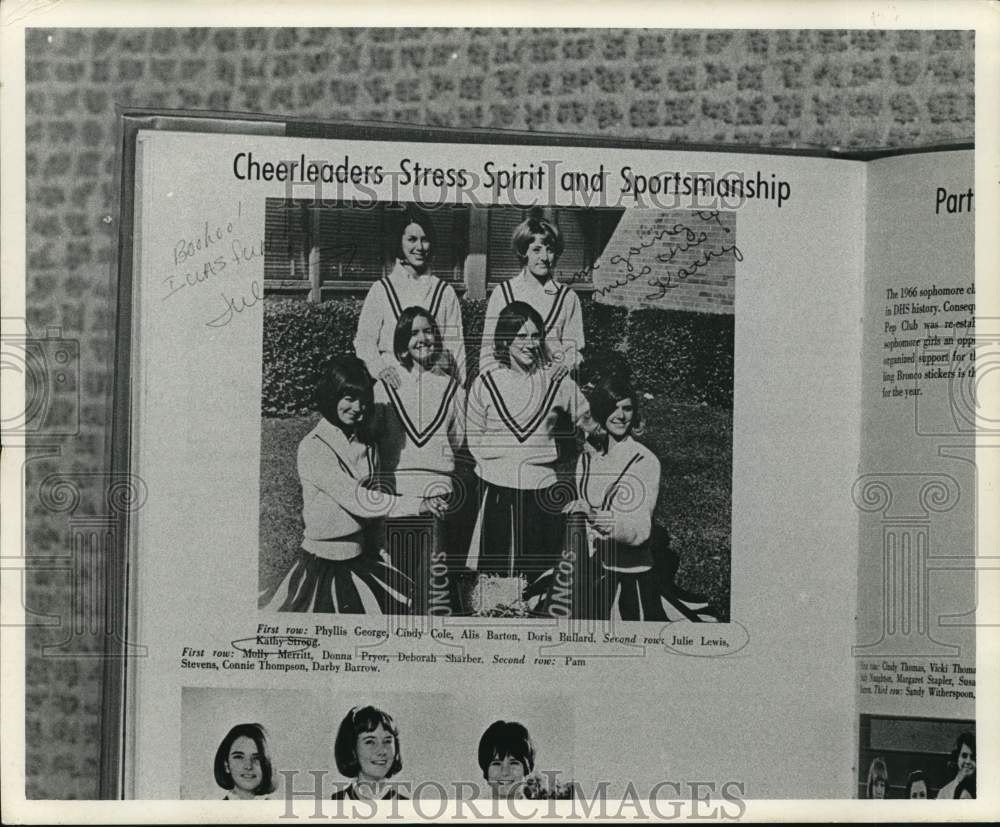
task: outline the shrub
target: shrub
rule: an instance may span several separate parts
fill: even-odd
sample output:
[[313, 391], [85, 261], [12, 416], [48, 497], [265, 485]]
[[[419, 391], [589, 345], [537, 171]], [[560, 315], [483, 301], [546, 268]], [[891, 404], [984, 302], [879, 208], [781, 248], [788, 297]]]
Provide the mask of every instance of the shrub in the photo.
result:
[[[732, 407], [733, 357], [733, 316], [647, 308], [629, 313], [623, 308], [583, 300], [586, 358], [579, 378], [582, 385], [609, 374], [629, 371], [638, 390], [656, 394], [667, 394], [675, 402], [705, 403], [725, 407]], [[312, 392], [333, 356], [352, 353], [362, 299], [344, 296], [317, 304], [291, 299], [268, 299], [264, 306], [262, 385], [262, 415], [283, 417], [300, 415], [313, 411]], [[461, 300], [468, 372], [471, 377], [477, 373], [487, 300]]]
[[334, 356], [354, 353], [353, 343], [362, 301], [351, 298], [339, 298], [317, 304], [291, 299], [267, 300], [264, 307], [262, 370], [262, 414], [269, 416], [289, 416], [305, 414], [313, 410], [313, 392], [321, 375]]
[[630, 313], [627, 325], [627, 351], [637, 389], [654, 394], [667, 394], [675, 401], [702, 403], [731, 408], [733, 399], [733, 360], [734, 316], [707, 314], [673, 310], [643, 309]]

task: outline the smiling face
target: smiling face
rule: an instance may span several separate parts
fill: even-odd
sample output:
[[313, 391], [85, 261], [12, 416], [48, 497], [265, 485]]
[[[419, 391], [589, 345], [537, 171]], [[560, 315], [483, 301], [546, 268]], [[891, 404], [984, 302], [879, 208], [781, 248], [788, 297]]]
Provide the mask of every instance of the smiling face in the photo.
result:
[[974, 752], [969, 745], [963, 743], [960, 748], [957, 759], [958, 768], [960, 773], [965, 774], [970, 774], [975, 771], [976, 765]]
[[422, 273], [427, 267], [430, 256], [430, 240], [425, 231], [419, 224], [411, 223], [404, 228], [401, 240], [402, 263], [409, 266], [418, 273]]
[[537, 234], [532, 236], [531, 241], [525, 251], [525, 266], [528, 272], [540, 281], [546, 280], [552, 273], [556, 263], [557, 255], [547, 239], [544, 235]]
[[395, 737], [380, 724], [374, 731], [359, 733], [357, 740], [356, 751], [359, 767], [358, 780], [371, 783], [383, 780], [390, 771], [396, 755], [396, 746]]
[[229, 750], [225, 765], [234, 782], [233, 792], [237, 797], [246, 798], [252, 798], [263, 780], [263, 771], [261, 765], [261, 755], [253, 739], [245, 736], [241, 736], [235, 740]]
[[437, 353], [437, 345], [432, 325], [429, 319], [421, 315], [416, 315], [413, 320], [407, 348], [407, 352], [414, 362], [426, 368], [432, 364]]
[[496, 755], [487, 767], [486, 774], [486, 779], [493, 791], [494, 797], [506, 798], [523, 783], [525, 776], [524, 764], [517, 757], [507, 756], [501, 758]]
[[634, 417], [634, 405], [631, 398], [627, 397], [617, 402], [616, 406], [606, 421], [604, 425], [610, 436], [617, 440], [623, 439], [630, 433]]
[[358, 426], [364, 419], [366, 408], [365, 402], [357, 396], [349, 395], [345, 395], [337, 402], [337, 415], [342, 425], [348, 429], [352, 429]]
[[542, 345], [542, 335], [535, 323], [529, 319], [520, 327], [510, 344], [509, 349], [511, 368], [517, 367], [524, 371], [529, 371], [539, 362]]

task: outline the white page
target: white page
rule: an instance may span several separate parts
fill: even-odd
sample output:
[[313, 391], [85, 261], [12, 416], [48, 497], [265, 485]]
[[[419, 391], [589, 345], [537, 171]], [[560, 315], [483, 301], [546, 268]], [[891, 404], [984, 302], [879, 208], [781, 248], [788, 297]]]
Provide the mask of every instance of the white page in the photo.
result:
[[[522, 167], [556, 158], [578, 169], [690, 170], [702, 172], [763, 171], [790, 184], [786, 203], [749, 201], [737, 210], [737, 239], [743, 258], [736, 265], [731, 624], [699, 629], [728, 640], [732, 655], [709, 657], [710, 647], [695, 646], [688, 657], [656, 646], [626, 660], [613, 646], [569, 650], [587, 665], [548, 668], [395, 664], [375, 676], [181, 669], [183, 647], [204, 651], [203, 660], [258, 632], [257, 589], [262, 311], [251, 286], [264, 275], [260, 257], [168, 294], [188, 262], [175, 263], [185, 242], [219, 231], [226, 239], [260, 243], [266, 199], [284, 196], [283, 183], [234, 179], [233, 160], [240, 151], [271, 159], [351, 157], [392, 169], [417, 152], [405, 144], [146, 132], [139, 135], [140, 216], [134, 277], [132, 468], [148, 486], [149, 496], [133, 527], [135, 634], [129, 638], [149, 648], [134, 670], [132, 772], [136, 799], [211, 794], [211, 753], [194, 731], [207, 719], [205, 708], [182, 708], [198, 688], [257, 693], [231, 721], [269, 718], [271, 729], [309, 715], [314, 743], [279, 735], [282, 769], [329, 769], [334, 784], [332, 742], [337, 723], [349, 707], [385, 693], [448, 695], [446, 704], [431, 697], [415, 730], [439, 733], [440, 744], [417, 748], [406, 777], [415, 782], [478, 779], [474, 750], [482, 728], [496, 718], [535, 720], [542, 766], [560, 769], [589, 795], [607, 779], [609, 797], [619, 797], [630, 782], [642, 797], [663, 780], [705, 778], [720, 787], [731, 780], [746, 798], [841, 797], [850, 787], [853, 740], [857, 514], [850, 497], [858, 466], [861, 402], [857, 368], [861, 337], [865, 165], [857, 162], [781, 156], [510, 146], [420, 145], [419, 157], [429, 165], [482, 167], [485, 158]], [[351, 632], [339, 645], [365, 644], [352, 629], [388, 630], [387, 652], [417, 649], [395, 636], [396, 622], [336, 618]], [[242, 295], [247, 307], [223, 326], [208, 326]], [[290, 627], [330, 621], [305, 615], [282, 618]], [[663, 635], [663, 624], [637, 624], [640, 634]], [[291, 710], [288, 698], [300, 692], [310, 700]], [[378, 199], [392, 197], [388, 187], [373, 186]], [[539, 710], [559, 710], [556, 726]], [[508, 650], [484, 645], [486, 655]]]
[[904, 797], [910, 771], [924, 771], [931, 795], [956, 776], [946, 757], [962, 732], [975, 730], [976, 484], [975, 428], [981, 417], [976, 405], [973, 153], [960, 151], [916, 154], [869, 163], [865, 333], [862, 366], [864, 413], [861, 474], [855, 495], [862, 510], [858, 574], [859, 790], [866, 784], [869, 765], [878, 756], [887, 763], [890, 797]]

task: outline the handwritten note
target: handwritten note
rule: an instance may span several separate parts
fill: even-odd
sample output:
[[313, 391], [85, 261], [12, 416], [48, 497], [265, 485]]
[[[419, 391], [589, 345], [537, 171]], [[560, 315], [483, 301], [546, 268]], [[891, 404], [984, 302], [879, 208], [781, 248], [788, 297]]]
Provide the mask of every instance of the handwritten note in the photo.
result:
[[735, 262], [743, 260], [743, 255], [735, 241], [735, 214], [716, 211], [657, 210], [633, 210], [626, 213], [599, 260], [585, 273], [593, 278], [595, 297], [612, 297], [615, 302], [635, 306], [658, 302], [668, 296], [670, 292], [686, 285], [699, 288], [688, 303], [704, 301], [707, 294], [717, 294], [721, 302], [731, 297]]

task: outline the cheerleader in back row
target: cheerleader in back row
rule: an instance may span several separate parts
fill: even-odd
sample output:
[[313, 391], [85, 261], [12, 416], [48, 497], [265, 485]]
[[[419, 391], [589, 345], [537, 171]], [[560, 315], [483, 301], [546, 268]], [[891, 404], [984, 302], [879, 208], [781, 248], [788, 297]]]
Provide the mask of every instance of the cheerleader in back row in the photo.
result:
[[439, 368], [455, 376], [464, 387], [466, 372], [464, 343], [460, 305], [453, 287], [430, 274], [430, 263], [434, 249], [435, 233], [429, 215], [413, 206], [407, 206], [393, 223], [388, 241], [396, 255], [396, 262], [391, 272], [372, 286], [364, 301], [354, 342], [355, 351], [364, 362], [371, 376], [397, 389], [402, 379], [393, 344], [394, 331], [404, 309], [413, 306], [426, 307], [445, 340], [439, 360]]
[[448, 505], [440, 496], [398, 495], [387, 493], [378, 486], [378, 452], [369, 431], [373, 404], [371, 383], [363, 362], [354, 356], [335, 358], [317, 388], [316, 401], [322, 418], [299, 445], [297, 463], [303, 498], [304, 537], [293, 566], [273, 595], [262, 595], [261, 603], [281, 611], [380, 614], [401, 614], [410, 611], [411, 588], [403, 574], [387, 563], [381, 555], [381, 519], [389, 516], [444, 515]]
[[[375, 389], [382, 479], [394, 494], [406, 496], [451, 498], [454, 486], [456, 454], [464, 444], [465, 395], [457, 379], [447, 374], [439, 364], [442, 357], [442, 340], [433, 316], [423, 307], [408, 307], [401, 314], [394, 332], [393, 347], [398, 367], [398, 388], [385, 380], [378, 382]], [[451, 610], [443, 527], [430, 515], [413, 518], [389, 518], [385, 524], [385, 546], [393, 565], [406, 573], [414, 581], [414, 613], [449, 614]]]
[[549, 357], [555, 366], [565, 371], [573, 371], [582, 361], [582, 352], [585, 346], [581, 306], [575, 291], [555, 280], [555, 266], [563, 250], [564, 242], [557, 226], [545, 219], [540, 208], [534, 208], [527, 219], [517, 226], [513, 234], [512, 246], [522, 265], [522, 272], [497, 286], [491, 293], [486, 312], [480, 357], [480, 371], [484, 372], [496, 364], [493, 353], [494, 333], [502, 309], [517, 300], [533, 307], [542, 319]]
[[467, 412], [468, 441], [480, 482], [480, 504], [467, 563], [468, 568], [486, 574], [533, 579], [553, 563], [562, 548], [563, 522], [557, 479], [558, 442], [561, 437], [572, 436], [576, 422], [590, 422], [586, 399], [566, 371], [553, 367], [546, 354], [543, 322], [536, 310], [523, 302], [512, 302], [499, 313], [494, 339], [494, 355], [498, 368], [478, 375], [470, 390]]
[[576, 477], [578, 498], [563, 509], [567, 512], [580, 513], [586, 518], [589, 552], [595, 565], [589, 569], [595, 582], [585, 585], [586, 605], [574, 607], [576, 615], [634, 621], [715, 621], [704, 610], [708, 604], [675, 586], [665, 561], [666, 539], [656, 528], [653, 517], [660, 490], [661, 467], [658, 458], [631, 434], [641, 426], [638, 397], [627, 380], [616, 376], [601, 381], [590, 396], [591, 413], [600, 427], [590, 437], [596, 448], [587, 448], [579, 457]]

